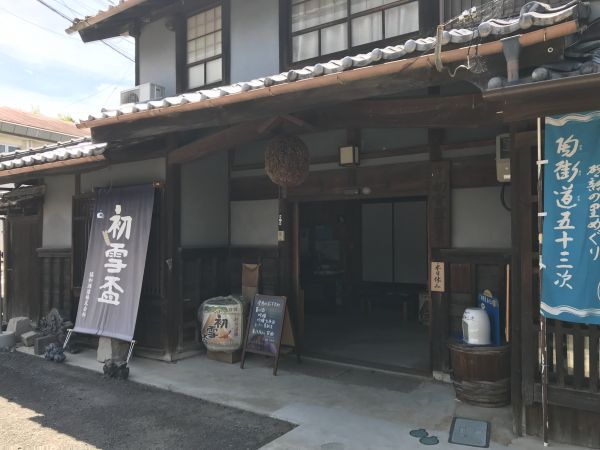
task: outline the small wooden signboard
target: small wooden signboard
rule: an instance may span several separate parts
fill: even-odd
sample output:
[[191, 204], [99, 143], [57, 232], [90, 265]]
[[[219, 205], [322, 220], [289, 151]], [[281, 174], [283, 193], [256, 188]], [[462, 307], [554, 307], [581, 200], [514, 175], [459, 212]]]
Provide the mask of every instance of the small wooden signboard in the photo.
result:
[[430, 288], [431, 292], [445, 292], [445, 266], [444, 262], [438, 262], [432, 261], [431, 264], [430, 281], [431, 279]]
[[273, 375], [277, 374], [278, 364], [284, 323], [288, 315], [286, 309], [286, 297], [280, 296], [273, 296], [257, 294], [254, 298], [252, 302], [243, 348], [240, 367], [243, 369], [247, 352], [274, 357]]

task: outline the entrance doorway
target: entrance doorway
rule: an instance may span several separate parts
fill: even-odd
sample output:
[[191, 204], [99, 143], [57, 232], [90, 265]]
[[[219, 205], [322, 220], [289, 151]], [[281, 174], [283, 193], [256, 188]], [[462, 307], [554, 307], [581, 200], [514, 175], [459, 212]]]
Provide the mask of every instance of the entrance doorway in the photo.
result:
[[356, 200], [301, 203], [299, 209], [300, 288], [304, 291], [304, 329], [303, 350], [307, 354], [347, 363], [363, 365], [390, 370], [406, 370], [425, 373], [431, 371], [427, 295], [427, 206], [425, 197], [408, 199], [363, 201]]

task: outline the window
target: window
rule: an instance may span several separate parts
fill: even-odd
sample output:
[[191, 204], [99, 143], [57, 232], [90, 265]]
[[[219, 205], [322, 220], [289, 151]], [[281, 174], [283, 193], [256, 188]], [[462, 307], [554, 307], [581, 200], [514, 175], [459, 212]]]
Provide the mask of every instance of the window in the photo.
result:
[[400, 0], [291, 0], [291, 35], [292, 63], [334, 53], [367, 44], [388, 39], [418, 31], [419, 25], [418, 1]]
[[14, 152], [20, 149], [18, 146], [13, 146], [6, 144], [0, 144], [0, 153], [5, 153]]
[[187, 56], [187, 89], [200, 88], [216, 84], [223, 80], [222, 7], [218, 6], [187, 18], [187, 40], [186, 44]]

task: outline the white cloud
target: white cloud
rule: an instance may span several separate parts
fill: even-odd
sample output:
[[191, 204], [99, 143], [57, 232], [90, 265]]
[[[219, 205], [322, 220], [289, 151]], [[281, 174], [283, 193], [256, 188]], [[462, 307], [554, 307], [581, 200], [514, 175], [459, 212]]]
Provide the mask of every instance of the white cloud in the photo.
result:
[[[21, 67], [12, 67], [13, 72], [23, 73], [21, 79], [16, 79], [0, 74], [0, 103], [28, 110], [32, 106], [38, 106], [45, 114], [70, 113], [78, 117], [106, 106], [118, 104], [119, 92], [133, 85], [134, 63], [99, 42], [86, 44], [81, 41], [78, 35], [69, 36], [63, 31], [70, 23], [33, 0], [19, 2], [0, 0], [0, 52], [15, 61]], [[80, 2], [64, 2], [79, 12], [90, 14], [102, 1], [80, 0]], [[133, 57], [134, 53], [133, 41], [117, 38], [114, 44]], [[75, 16], [72, 11], [62, 8], [69, 16]]]
[[[79, 70], [110, 75], [116, 72], [121, 73], [125, 67], [132, 66], [132, 62], [99, 42], [85, 44], [80, 40], [78, 35], [67, 35], [63, 30], [69, 25], [67, 21], [41, 5], [31, 1], [26, 2], [11, 2], [6, 6], [0, 1], [0, 21], [2, 28], [0, 35], [0, 49], [27, 63], [43, 65], [50, 63], [55, 63], [72, 67]], [[128, 38], [117, 38], [107, 42], [122, 48], [123, 52], [133, 57], [134, 51], [133, 41]]]
[[128, 88], [128, 85], [113, 85], [107, 84], [102, 86], [97, 86], [88, 98], [74, 99], [52, 96], [39, 93], [32, 90], [17, 88], [6, 88], [0, 85], [0, 96], [3, 105], [9, 106], [27, 111], [35, 108], [39, 108], [41, 113], [51, 116], [56, 116], [60, 114], [70, 114], [76, 119], [82, 118], [88, 114], [99, 111], [104, 106], [106, 107], [118, 105], [120, 100], [120, 91]]

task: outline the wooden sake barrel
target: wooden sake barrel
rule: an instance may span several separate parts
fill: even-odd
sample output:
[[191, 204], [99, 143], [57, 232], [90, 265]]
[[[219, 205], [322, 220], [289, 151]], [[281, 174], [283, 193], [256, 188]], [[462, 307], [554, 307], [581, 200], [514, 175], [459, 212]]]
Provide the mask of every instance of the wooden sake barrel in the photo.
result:
[[510, 404], [510, 345], [494, 346], [475, 346], [457, 342], [450, 342], [449, 346], [451, 354], [451, 362], [453, 371], [452, 378], [457, 398], [469, 404], [487, 407], [500, 407]]

